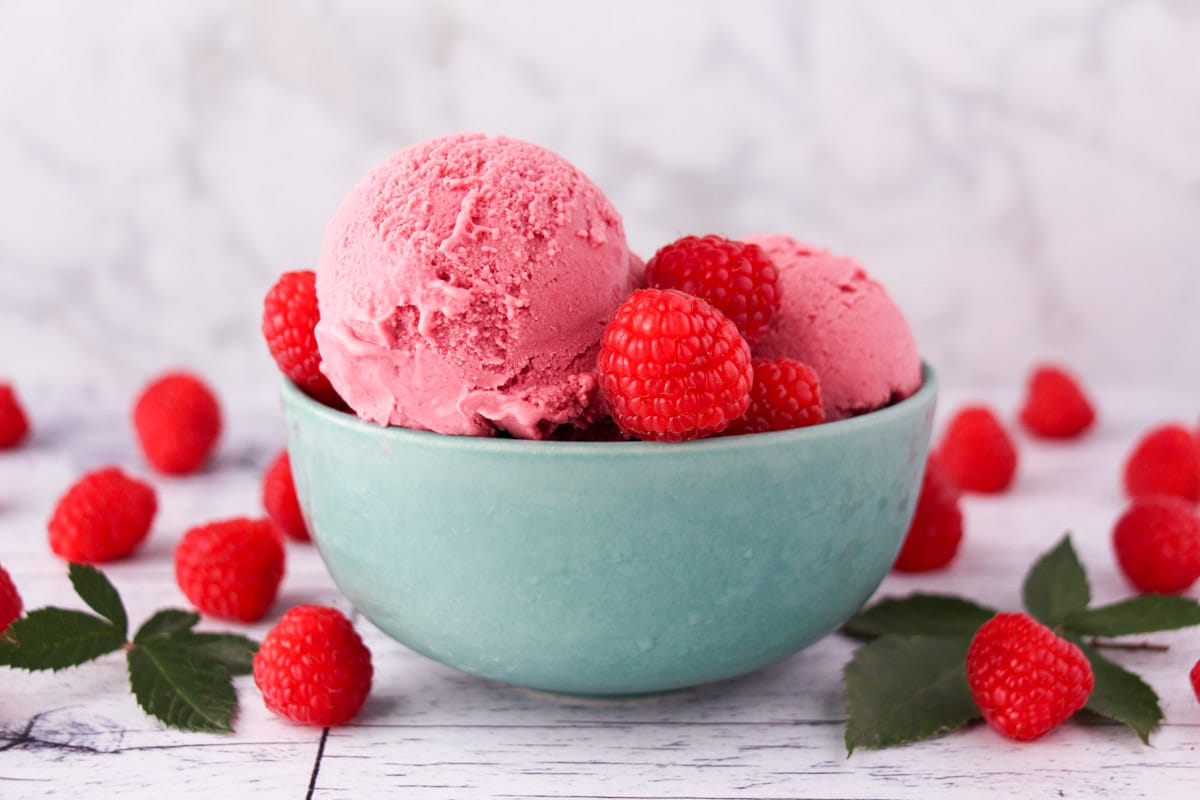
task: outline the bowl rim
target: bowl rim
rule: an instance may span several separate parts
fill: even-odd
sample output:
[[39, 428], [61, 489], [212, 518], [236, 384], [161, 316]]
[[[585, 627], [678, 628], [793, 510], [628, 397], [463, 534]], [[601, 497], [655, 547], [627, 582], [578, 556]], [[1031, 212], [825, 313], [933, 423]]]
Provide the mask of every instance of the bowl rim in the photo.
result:
[[714, 451], [742, 451], [847, 435], [887, 424], [895, 418], [908, 414], [914, 408], [934, 400], [938, 389], [938, 376], [927, 361], [921, 360], [922, 383], [917, 391], [902, 400], [872, 412], [844, 419], [801, 428], [771, 432], [717, 437], [680, 442], [624, 441], [604, 442], [540, 440], [452, 435], [395, 426], [382, 426], [359, 418], [350, 412], [339, 411], [310, 398], [285, 376], [281, 375], [281, 395], [285, 409], [295, 408], [328, 424], [381, 440], [428, 448], [455, 449], [527, 456], [539, 453], [560, 455], [567, 454], [602, 456], [621, 453], [654, 454], [699, 454]]

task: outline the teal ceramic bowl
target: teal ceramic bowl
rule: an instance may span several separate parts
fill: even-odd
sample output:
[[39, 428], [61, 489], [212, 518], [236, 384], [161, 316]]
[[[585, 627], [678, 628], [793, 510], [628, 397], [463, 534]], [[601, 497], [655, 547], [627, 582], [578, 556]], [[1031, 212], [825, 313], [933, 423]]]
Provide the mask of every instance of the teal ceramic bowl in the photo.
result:
[[890, 569], [911, 519], [927, 452], [936, 395], [936, 377], [926, 366], [923, 387], [909, 399], [867, 415], [799, 430], [673, 444], [544, 442], [447, 436], [365, 423], [311, 400], [288, 384], [283, 390], [291, 464], [300, 501], [314, 540], [336, 584], [366, 617], [397, 641], [440, 662], [479, 676], [556, 693], [606, 697], [661, 692], [739, 675], [786, 657], [836, 629], [862, 606]]

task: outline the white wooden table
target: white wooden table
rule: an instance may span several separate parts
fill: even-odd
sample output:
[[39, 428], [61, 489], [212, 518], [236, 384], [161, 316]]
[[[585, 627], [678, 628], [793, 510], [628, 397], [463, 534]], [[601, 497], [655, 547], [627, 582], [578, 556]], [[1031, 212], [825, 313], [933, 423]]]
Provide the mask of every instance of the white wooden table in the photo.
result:
[[[1167, 719], [1148, 747], [1116, 724], [1070, 722], [1034, 744], [1012, 744], [982, 725], [943, 738], [894, 750], [845, 753], [840, 670], [855, 645], [836, 635], [755, 674], [654, 699], [611, 703], [569, 701], [473, 678], [416, 655], [359, 620], [377, 669], [374, 690], [362, 714], [350, 725], [328, 731], [296, 726], [266, 712], [251, 678], [238, 678], [241, 709], [234, 735], [206, 735], [168, 730], [137, 709], [119, 655], [57, 674], [0, 670], [0, 798], [101, 797], [422, 798], [677, 798], [1196, 797], [1200, 786], [1200, 705], [1192, 695], [1186, 673], [1200, 655], [1200, 630], [1148, 637], [1171, 646], [1169, 652], [1116, 652], [1113, 657], [1142, 674], [1160, 694]], [[1029, 564], [1071, 528], [1100, 602], [1128, 595], [1109, 552], [1110, 527], [1123, 505], [1117, 478], [1124, 454], [1140, 431], [1167, 417], [1194, 423], [1200, 411], [1200, 390], [1099, 391], [1103, 422], [1083, 444], [1056, 447], [1020, 438], [1023, 461], [1017, 488], [1003, 498], [967, 500], [967, 540], [958, 560], [942, 574], [888, 577], [880, 594], [925, 590], [960, 593], [1004, 608], [1018, 607], [1020, 580]], [[26, 391], [37, 433], [25, 449], [0, 455], [0, 557], [31, 608], [51, 603], [78, 607], [61, 561], [49, 554], [44, 527], [57, 496], [85, 469], [115, 462], [145, 476], [126, 421], [128, 396], [63, 388]], [[173, 544], [189, 525], [226, 516], [260, 513], [258, 475], [282, 440], [282, 426], [272, 398], [226, 399], [227, 429], [218, 460], [204, 475], [183, 479], [152, 478], [161, 495], [154, 534], [136, 557], [105, 569], [126, 599], [134, 625], [158, 607], [187, 605], [173, 582]], [[312, 546], [293, 546], [274, 619], [293, 603], [314, 602], [349, 608], [328, 578]], [[993, 393], [981, 395], [1011, 413], [1014, 398]], [[269, 623], [243, 628], [260, 638]], [[942, 397], [943, 413], [963, 397]]]

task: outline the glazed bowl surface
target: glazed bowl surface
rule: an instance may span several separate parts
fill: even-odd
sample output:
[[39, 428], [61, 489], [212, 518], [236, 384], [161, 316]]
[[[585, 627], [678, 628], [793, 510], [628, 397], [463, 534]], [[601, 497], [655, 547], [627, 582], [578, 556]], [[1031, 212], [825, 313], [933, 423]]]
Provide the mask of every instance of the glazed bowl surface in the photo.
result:
[[878, 586], [894, 561], [913, 514], [929, 443], [937, 388], [935, 373], [925, 365], [922, 386], [913, 396], [870, 414], [797, 430], [680, 443], [532, 441], [449, 436], [375, 425], [323, 406], [285, 382], [282, 392], [291, 463], [299, 499], [316, 545], [338, 587], [368, 619], [397, 641], [431, 658], [476, 675], [550, 692], [594, 696], [633, 695], [671, 690], [746, 673], [790, 655], [834, 630], [856, 612]]

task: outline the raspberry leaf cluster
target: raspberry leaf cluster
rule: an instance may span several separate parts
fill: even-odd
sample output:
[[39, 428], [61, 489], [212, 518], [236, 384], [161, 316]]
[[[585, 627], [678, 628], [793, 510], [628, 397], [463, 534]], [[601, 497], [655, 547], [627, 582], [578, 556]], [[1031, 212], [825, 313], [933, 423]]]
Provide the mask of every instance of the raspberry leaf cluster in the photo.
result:
[[121, 649], [126, 652], [131, 689], [141, 709], [170, 726], [189, 731], [230, 731], [238, 703], [231, 677], [250, 674], [257, 643], [239, 634], [198, 632], [193, 629], [200, 619], [199, 614], [175, 609], [162, 609], [150, 617], [128, 641], [128, 617], [118, 592], [104, 574], [90, 565], [71, 563], [68, 575], [77, 594], [95, 614], [56, 607], [40, 608], [13, 622], [0, 639], [0, 665], [33, 671], [58, 670], [77, 666]]
[[[846, 665], [843, 676], [849, 713], [844, 740], [850, 753], [857, 747], [883, 748], [926, 739], [981, 719], [968, 683], [965, 656], [973, 635], [998, 612], [957, 596], [921, 593], [883, 599], [849, 620], [841, 632], [866, 642]], [[1029, 615], [1081, 649], [1092, 667], [1095, 683], [1084, 709], [1129, 726], [1145, 743], [1164, 717], [1156, 693], [1140, 677], [1102, 655], [1100, 650], [1111, 643], [1098, 639], [1164, 631], [1200, 625], [1200, 602], [1177, 596], [1149, 594], [1098, 607], [1090, 607], [1091, 593], [1085, 571], [1068, 536], [1036, 562], [1024, 580], [1022, 598]]]

